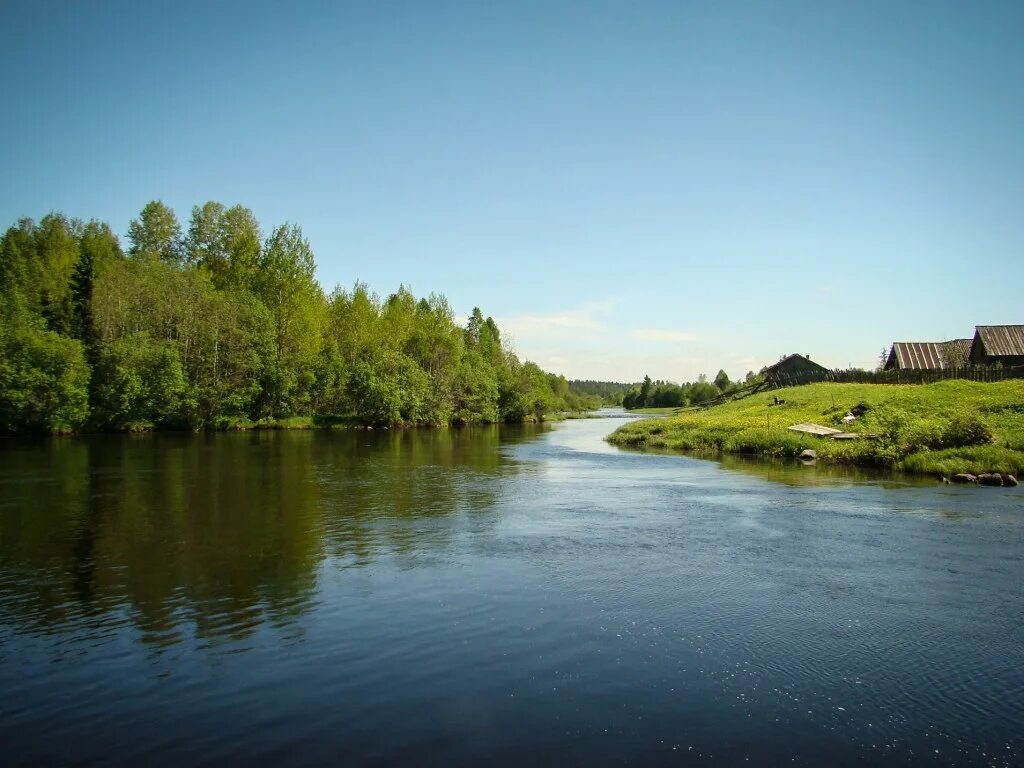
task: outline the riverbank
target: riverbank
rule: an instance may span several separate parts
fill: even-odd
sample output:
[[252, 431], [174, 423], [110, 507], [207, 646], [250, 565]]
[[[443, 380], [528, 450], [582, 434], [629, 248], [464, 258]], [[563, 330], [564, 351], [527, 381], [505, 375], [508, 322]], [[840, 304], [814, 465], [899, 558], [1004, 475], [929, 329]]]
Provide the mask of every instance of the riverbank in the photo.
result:
[[[118, 429], [73, 431], [67, 430], [50, 433], [55, 436], [81, 434], [174, 432], [232, 432], [274, 430], [342, 430], [443, 428], [467, 426], [461, 423], [441, 424], [407, 423], [371, 424], [354, 415], [333, 417], [317, 416], [266, 417], [258, 420], [245, 417], [220, 417], [205, 427], [194, 429], [178, 429], [171, 427], [160, 427], [148, 422], [135, 422], [124, 425]], [[599, 418], [591, 411], [568, 411], [545, 414], [539, 418], [531, 413], [518, 422], [500, 422], [507, 423], [544, 423], [575, 419]], [[499, 422], [472, 422], [476, 424], [495, 424]]]
[[[1000, 472], [1018, 475], [1024, 474], [1024, 381], [985, 383], [951, 380], [924, 385], [814, 384], [756, 395], [703, 410], [685, 410], [667, 418], [639, 420], [622, 426], [606, 439], [617, 446], [784, 457], [796, 457], [806, 450], [814, 450], [819, 462], [883, 467], [911, 473], [948, 477], [960, 473]], [[855, 440], [839, 441], [790, 431], [787, 427], [800, 423], [818, 424], [856, 434]], [[852, 411], [862, 414], [850, 423], [842, 420]]]

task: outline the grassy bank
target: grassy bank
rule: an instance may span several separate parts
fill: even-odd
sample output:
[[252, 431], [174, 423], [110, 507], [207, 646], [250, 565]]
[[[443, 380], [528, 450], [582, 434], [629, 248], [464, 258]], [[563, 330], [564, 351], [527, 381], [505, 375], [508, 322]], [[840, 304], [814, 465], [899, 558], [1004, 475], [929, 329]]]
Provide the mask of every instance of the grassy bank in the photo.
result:
[[[686, 451], [738, 453], [780, 457], [797, 457], [804, 449], [814, 449], [822, 462], [880, 466], [913, 473], [949, 476], [958, 472], [976, 473], [995, 471], [1024, 475], [1024, 381], [985, 383], [947, 381], [924, 385], [818, 384], [773, 391], [702, 410], [688, 410], [668, 418], [636, 421], [618, 428], [607, 440], [621, 446], [664, 448]], [[803, 421], [866, 435], [860, 439], [843, 442], [790, 432], [786, 427]], [[865, 409], [863, 415], [848, 426], [841, 419], [857, 405]], [[782, 405], [772, 405], [775, 398], [785, 401]]]

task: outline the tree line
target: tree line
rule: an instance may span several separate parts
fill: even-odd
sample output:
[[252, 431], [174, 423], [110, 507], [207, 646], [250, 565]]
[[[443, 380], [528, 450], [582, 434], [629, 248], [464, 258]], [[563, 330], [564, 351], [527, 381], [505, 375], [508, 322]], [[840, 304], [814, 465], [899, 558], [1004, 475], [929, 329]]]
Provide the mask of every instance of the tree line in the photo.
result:
[[571, 391], [582, 396], [601, 398], [602, 405], [622, 405], [623, 397], [630, 389], [638, 384], [592, 380], [579, 380], [575, 379], [568, 382]]
[[596, 407], [600, 399], [572, 392], [566, 379], [519, 359], [502, 339], [496, 323], [475, 307], [464, 328], [459, 326], [445, 297], [437, 294], [417, 299], [405, 286], [382, 300], [362, 283], [326, 294], [315, 279], [314, 253], [299, 226], [285, 223], [265, 233], [250, 209], [213, 202], [194, 207], [186, 229], [166, 204], [153, 200], [130, 222], [126, 252], [109, 224], [94, 220], [85, 222], [53, 212], [37, 222], [22, 218], [0, 239], [0, 431], [18, 433], [105, 430], [225, 428], [298, 417], [379, 425], [435, 425], [544, 419], [545, 414]]
[[646, 375], [642, 383], [631, 386], [622, 398], [622, 406], [627, 409], [658, 407], [679, 407], [704, 404], [734, 392], [740, 388], [754, 382], [759, 376], [753, 372], [748, 372], [743, 381], [731, 381], [724, 370], [720, 370], [712, 381], [708, 381], [707, 376], [702, 373], [696, 381], [680, 384], [664, 381], [653, 381]]

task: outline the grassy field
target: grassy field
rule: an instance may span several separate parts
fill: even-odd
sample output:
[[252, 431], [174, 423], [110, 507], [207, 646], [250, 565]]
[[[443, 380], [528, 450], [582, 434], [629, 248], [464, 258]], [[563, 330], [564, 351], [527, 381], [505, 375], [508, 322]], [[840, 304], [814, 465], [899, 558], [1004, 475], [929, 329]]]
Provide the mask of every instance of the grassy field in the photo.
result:
[[[737, 453], [781, 457], [796, 457], [805, 449], [815, 449], [820, 462], [881, 466], [908, 472], [948, 477], [959, 472], [979, 473], [993, 471], [1024, 475], [1024, 381], [985, 383], [952, 380], [925, 385], [815, 384], [759, 394], [703, 410], [686, 410], [667, 418], [636, 421], [619, 428], [607, 439], [615, 445], [695, 451]], [[874, 436], [843, 442], [794, 433], [786, 428], [803, 421]], [[840, 420], [857, 405], [866, 409], [863, 415], [847, 427]], [[774, 397], [786, 401], [781, 405], [772, 405]]]

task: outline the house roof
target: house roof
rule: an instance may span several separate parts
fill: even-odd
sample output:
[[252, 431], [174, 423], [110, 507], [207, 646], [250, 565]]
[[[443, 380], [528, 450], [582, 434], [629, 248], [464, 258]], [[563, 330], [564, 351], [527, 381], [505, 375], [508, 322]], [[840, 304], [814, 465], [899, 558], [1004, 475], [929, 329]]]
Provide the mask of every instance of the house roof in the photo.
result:
[[802, 363], [807, 364], [811, 367], [815, 367], [827, 372], [828, 369], [800, 354], [791, 354], [784, 357], [776, 363], [762, 369], [762, 373], [769, 373], [783, 366], [790, 361], [802, 361]]
[[994, 357], [1005, 356], [1024, 356], [1024, 325], [994, 325], [992, 326], [976, 326], [976, 334], [981, 341], [987, 354]]
[[959, 339], [945, 342], [894, 342], [892, 349], [891, 356], [895, 356], [896, 361], [901, 369], [911, 369], [924, 370], [966, 366], [972, 339]]

